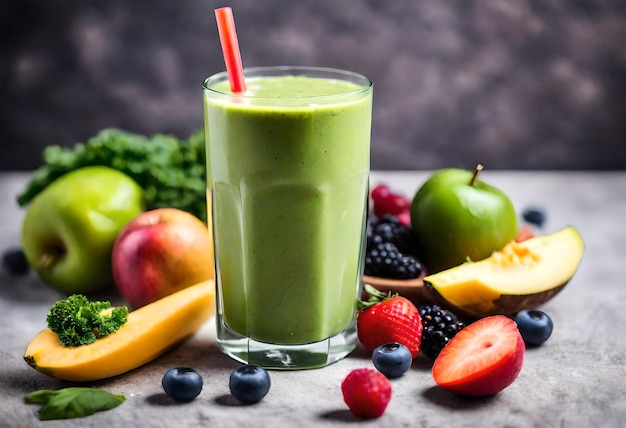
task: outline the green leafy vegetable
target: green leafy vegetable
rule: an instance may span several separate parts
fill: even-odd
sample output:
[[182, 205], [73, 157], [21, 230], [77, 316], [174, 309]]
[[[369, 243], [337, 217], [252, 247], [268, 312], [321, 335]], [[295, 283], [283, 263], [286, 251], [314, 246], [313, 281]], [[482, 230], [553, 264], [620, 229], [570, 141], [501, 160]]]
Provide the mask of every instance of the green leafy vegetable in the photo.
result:
[[68, 419], [88, 416], [97, 412], [113, 409], [125, 401], [124, 395], [115, 395], [109, 392], [97, 389], [85, 387], [70, 387], [57, 390], [40, 390], [29, 394], [24, 398], [24, 402], [28, 404], [40, 404], [42, 406], [38, 414], [40, 420], [45, 420]]
[[91, 302], [83, 295], [75, 294], [64, 300], [57, 301], [50, 310], [47, 316], [47, 322], [49, 329], [58, 335], [60, 343], [69, 347], [89, 344], [118, 330], [128, 320], [128, 310], [126, 306], [116, 307], [109, 311], [110, 302]]
[[54, 145], [46, 147], [43, 152], [44, 165], [35, 171], [25, 189], [17, 198], [18, 204], [23, 207], [53, 181], [66, 173], [85, 166], [101, 165], [120, 170], [135, 180], [145, 191], [148, 208], [175, 207], [191, 213], [206, 221], [206, 157], [204, 132], [200, 130], [196, 131], [186, 140], [179, 140], [173, 136], [158, 134], [151, 137], [112, 128], [102, 131], [84, 143], [78, 143], [73, 148]]

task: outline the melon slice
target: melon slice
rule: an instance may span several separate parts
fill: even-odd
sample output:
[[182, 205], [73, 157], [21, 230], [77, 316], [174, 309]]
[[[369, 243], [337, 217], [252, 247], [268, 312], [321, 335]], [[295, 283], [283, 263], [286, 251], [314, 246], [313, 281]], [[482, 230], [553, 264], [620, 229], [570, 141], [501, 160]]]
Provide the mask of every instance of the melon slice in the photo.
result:
[[489, 258], [474, 262], [468, 262], [453, 268], [425, 277], [424, 282], [426, 287], [441, 303], [466, 315], [480, 317], [497, 314], [512, 314], [526, 308], [539, 306], [556, 295], [574, 275], [582, 259], [584, 251], [584, 242], [578, 230], [572, 225], [550, 234], [535, 237], [522, 242], [511, 242], [501, 250], [493, 253]]
[[178, 344], [198, 330], [214, 313], [214, 284], [211, 280], [188, 287], [129, 313], [127, 322], [116, 332], [91, 344], [74, 347], [66, 347], [60, 343], [56, 334], [47, 328], [34, 337], [25, 350], [24, 359], [31, 367], [47, 375], [60, 379], [72, 381], [94, 381], [122, 374], [138, 367], [154, 359]]

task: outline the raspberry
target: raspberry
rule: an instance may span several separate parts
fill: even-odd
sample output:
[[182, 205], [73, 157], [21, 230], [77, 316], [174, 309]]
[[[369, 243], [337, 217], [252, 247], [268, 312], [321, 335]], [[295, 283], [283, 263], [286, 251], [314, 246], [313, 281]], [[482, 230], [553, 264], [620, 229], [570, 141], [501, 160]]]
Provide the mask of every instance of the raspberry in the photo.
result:
[[341, 386], [344, 401], [353, 415], [358, 418], [371, 419], [380, 417], [384, 412], [391, 398], [392, 388], [390, 383], [386, 376], [372, 368], [358, 368], [351, 371], [344, 379]]
[[397, 193], [392, 192], [389, 187], [383, 184], [375, 186], [371, 192], [371, 196], [373, 204], [373, 210], [376, 216], [380, 216], [387, 214], [397, 215], [409, 209], [411, 204], [411, 200]]
[[377, 204], [388, 198], [391, 194], [390, 190], [387, 185], [381, 184], [374, 187], [374, 188], [371, 192], [371, 197], [374, 204]]
[[417, 278], [421, 276], [423, 269], [421, 263], [411, 256], [405, 256], [392, 244], [388, 242], [381, 242], [382, 237], [374, 235], [378, 237], [372, 237], [372, 243], [368, 243], [368, 247], [365, 258], [365, 274], [367, 275], [387, 278], [402, 279], [406, 279]]
[[411, 226], [411, 216], [410, 211], [411, 210], [407, 209], [400, 213], [396, 216], [400, 222], [401, 223], [406, 226]]
[[459, 320], [455, 314], [437, 305], [424, 305], [419, 307], [419, 310], [422, 321], [423, 330], [422, 335], [421, 350], [428, 358], [435, 359], [447, 344], [461, 329], [465, 327], [465, 323]]

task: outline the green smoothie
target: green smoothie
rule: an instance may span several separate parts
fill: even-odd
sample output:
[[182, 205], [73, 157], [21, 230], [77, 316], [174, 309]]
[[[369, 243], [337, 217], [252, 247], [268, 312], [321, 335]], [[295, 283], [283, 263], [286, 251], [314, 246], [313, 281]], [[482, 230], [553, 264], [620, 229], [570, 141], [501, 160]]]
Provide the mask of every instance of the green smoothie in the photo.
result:
[[[205, 95], [205, 108], [212, 188], [213, 222], [219, 290], [218, 314], [232, 332], [256, 341], [275, 344], [304, 344], [324, 340], [354, 325], [356, 300], [362, 272], [362, 254], [369, 179], [371, 108], [372, 87], [361, 87], [346, 81], [299, 76], [251, 78], [247, 80], [248, 91], [245, 97]], [[212, 92], [229, 93], [228, 81], [211, 86]]]

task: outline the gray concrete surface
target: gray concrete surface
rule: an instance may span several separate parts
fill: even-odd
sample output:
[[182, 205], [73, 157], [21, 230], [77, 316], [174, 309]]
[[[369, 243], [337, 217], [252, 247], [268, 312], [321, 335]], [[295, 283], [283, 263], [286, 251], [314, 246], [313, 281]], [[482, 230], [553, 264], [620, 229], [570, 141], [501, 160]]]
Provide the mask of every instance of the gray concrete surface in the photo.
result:
[[[392, 382], [393, 390], [392, 400], [384, 416], [376, 421], [357, 423], [364, 426], [407, 427], [626, 427], [626, 286], [623, 279], [626, 235], [626, 173], [487, 172], [482, 178], [507, 192], [519, 209], [532, 205], [542, 206], [548, 213], [547, 232], [571, 224], [578, 226], [586, 242], [585, 257], [575, 277], [563, 291], [543, 307], [555, 321], [555, 331], [545, 346], [527, 351], [521, 374], [511, 386], [493, 397], [476, 399], [458, 397], [436, 388], [430, 373], [430, 363], [421, 357], [415, 360], [408, 374]], [[30, 339], [45, 326], [45, 316], [52, 303], [61, 296], [32, 276], [15, 279], [0, 271], [0, 427], [222, 427], [356, 426], [356, 422], [341, 400], [340, 381], [352, 368], [371, 365], [368, 354], [361, 348], [342, 361], [323, 369], [295, 372], [271, 372], [272, 389], [262, 402], [251, 406], [238, 405], [228, 394], [228, 375], [238, 364], [219, 353], [215, 343], [213, 323], [209, 321], [197, 335], [162, 357], [125, 375], [91, 384], [96, 387], [126, 395], [127, 401], [118, 408], [82, 419], [67, 421], [38, 422], [35, 407], [21, 402], [27, 393], [43, 388], [54, 389], [69, 385], [36, 372], [23, 362], [22, 354]], [[0, 250], [18, 245], [22, 214], [13, 201], [28, 175], [2, 174], [0, 178]], [[190, 404], [174, 404], [165, 398], [159, 381], [168, 368], [180, 365], [194, 366], [204, 376], [205, 386], [199, 397]], [[426, 177], [426, 173], [373, 173], [372, 182], [386, 182], [398, 191], [411, 195]]]

